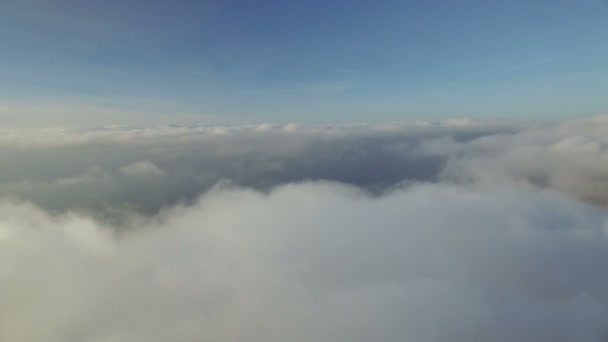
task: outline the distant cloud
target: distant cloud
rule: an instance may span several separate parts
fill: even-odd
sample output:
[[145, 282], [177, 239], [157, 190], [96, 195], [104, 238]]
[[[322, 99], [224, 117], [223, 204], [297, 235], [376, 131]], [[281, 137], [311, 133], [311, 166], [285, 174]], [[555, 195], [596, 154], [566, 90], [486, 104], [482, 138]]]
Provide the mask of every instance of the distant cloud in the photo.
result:
[[[164, 126], [145, 128], [114, 126], [96, 129], [4, 129], [0, 135], [0, 164], [12, 166], [0, 176], [0, 194], [31, 201], [47, 209], [60, 210], [115, 207], [118, 203], [150, 213], [182, 201], [190, 201], [219, 182], [226, 181], [263, 190], [285, 183], [306, 180], [332, 180], [357, 185], [377, 194], [404, 180], [436, 181], [448, 157], [431, 153], [421, 153], [421, 147], [436, 139], [450, 139], [456, 142], [473, 140], [486, 135], [511, 134], [519, 129], [519, 123], [458, 121], [383, 124], [323, 125], [307, 125], [297, 124], [277, 125], [267, 124], [248, 126]], [[65, 185], [78, 183], [81, 191], [66, 192]], [[29, 186], [16, 186], [26, 181]]]
[[163, 124], [174, 122], [181, 122], [186, 124], [236, 123], [243, 121], [227, 115], [218, 116], [211, 113], [181, 112], [176, 113], [174, 109], [169, 110], [164, 108], [174, 108], [176, 104], [167, 102], [159, 103], [153, 99], [141, 98], [132, 98], [131, 101], [137, 101], [140, 106], [154, 108], [154, 111], [136, 110], [129, 110], [133, 106], [123, 98], [109, 98], [105, 95], [85, 103], [65, 105], [60, 103], [49, 103], [43, 102], [36, 104], [6, 104], [0, 105], [0, 128], [23, 129], [66, 128], [97, 127], [111, 124], [122, 125], [138, 125], [145, 121], [148, 125]]
[[125, 175], [135, 177], [156, 177], [165, 176], [166, 172], [157, 167], [155, 164], [148, 161], [141, 161], [120, 167], [120, 172]]
[[540, 66], [543, 65], [551, 63], [561, 59], [565, 57], [561, 55], [554, 55], [552, 56], [551, 56], [525, 62], [520, 64], [514, 65], [511, 68], [512, 71], [518, 71], [532, 67]]
[[341, 94], [356, 88], [357, 86], [354, 82], [346, 81], [327, 81], [323, 82], [309, 82], [299, 83], [283, 86], [279, 88], [256, 89], [255, 93], [275, 93], [304, 94], [327, 95]]
[[111, 181], [112, 179], [110, 175], [106, 173], [103, 169], [97, 166], [94, 166], [87, 169], [84, 173], [74, 176], [64, 177], [56, 179], [55, 183], [62, 186], [78, 186], [82, 185], [86, 183], [94, 183], [104, 181]]
[[[603, 204], [608, 203], [608, 193], [604, 173], [608, 165], [608, 121], [603, 116], [585, 120], [549, 123], [471, 120], [467, 119], [430, 122], [336, 125], [268, 124], [248, 126], [163, 126], [147, 128], [134, 128], [118, 126], [95, 129], [4, 129], [0, 135], [0, 164], [8, 165], [0, 175], [0, 195], [28, 200], [44, 208], [58, 210], [114, 207], [118, 202], [149, 214], [179, 202], [192, 200], [221, 181], [266, 190], [281, 184], [306, 180], [331, 180], [355, 185], [379, 195], [402, 182], [440, 182], [485, 184], [524, 183], [534, 187], [557, 189], [580, 199]], [[74, 192], [66, 192], [66, 186], [73, 186]]]
[[302, 85], [302, 89], [305, 91], [318, 93], [325, 94], [329, 94], [342, 93], [352, 89], [356, 88], [356, 85], [352, 82], [347, 82], [341, 81], [343, 82], [325, 82], [305, 84]]

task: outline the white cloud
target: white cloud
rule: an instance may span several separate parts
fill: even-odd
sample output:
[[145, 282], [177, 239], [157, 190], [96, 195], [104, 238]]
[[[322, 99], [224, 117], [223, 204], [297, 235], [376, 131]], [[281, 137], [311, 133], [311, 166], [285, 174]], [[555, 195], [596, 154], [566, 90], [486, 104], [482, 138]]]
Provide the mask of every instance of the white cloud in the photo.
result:
[[579, 121], [546, 123], [469, 120], [378, 124], [211, 126], [133, 128], [118, 126], [94, 129], [3, 130], [0, 139], [0, 264], [0, 341], [56, 342], [85, 341], [350, 341], [602, 341], [608, 337], [608, 225], [606, 171], [608, 167], [608, 120], [599, 117]]
[[299, 125], [201, 126], [186, 127], [168, 126], [141, 128], [114, 126], [96, 129], [77, 129], [3, 130], [0, 135], [0, 165], [6, 165], [0, 173], [0, 196], [32, 201], [43, 208], [55, 210], [114, 208], [120, 206], [150, 213], [183, 201], [189, 202], [218, 182], [227, 180], [237, 184], [263, 190], [285, 183], [307, 180], [332, 180], [356, 185], [378, 194], [402, 182], [440, 182], [501, 184], [507, 182], [526, 183], [534, 187], [558, 189], [580, 199], [601, 204], [608, 203], [608, 192], [604, 174], [608, 164], [608, 122], [604, 116], [576, 121], [544, 122], [490, 121], [465, 119], [431, 122], [427, 121], [379, 124]]
[[513, 187], [481, 188], [441, 185], [421, 185], [377, 199], [366, 197], [357, 189], [329, 182], [283, 186], [268, 195], [242, 189], [214, 190], [191, 207], [176, 207], [151, 220], [133, 222], [129, 231], [113, 237], [113, 229], [88, 218], [71, 214], [53, 217], [31, 206], [3, 204], [0, 208], [0, 340], [5, 341], [346, 341], [601, 341], [607, 335], [608, 317], [608, 240], [606, 236], [606, 212], [552, 192]]
[[107, 173], [99, 166], [94, 166], [89, 168], [83, 173], [79, 175], [73, 176], [63, 177], [55, 180], [54, 183], [63, 186], [79, 186], [88, 183], [108, 182], [112, 181], [112, 177]]
[[[444, 157], [431, 154], [417, 154], [416, 146], [428, 140], [449, 137], [455, 141], [467, 141], [482, 136], [515, 131], [520, 127], [520, 123], [464, 121], [460, 122], [432, 122], [332, 125], [289, 125], [213, 126], [132, 128], [120, 126], [112, 126], [96, 129], [66, 129], [16, 130], [6, 129], [0, 133], [0, 165], [11, 165], [0, 172], [0, 194], [32, 201], [46, 209], [59, 210], [102, 208], [123, 206], [150, 213], [182, 201], [190, 201], [220, 181], [229, 180], [233, 183], [265, 190], [282, 183], [306, 180], [334, 180], [357, 185], [379, 192], [405, 179], [426, 181], [435, 179], [442, 167]], [[82, 171], [100, 167], [106, 175], [87, 173]], [[67, 184], [77, 184], [81, 188], [65, 190]]]
[[157, 167], [154, 163], [147, 161], [141, 161], [120, 167], [120, 172], [127, 176], [136, 177], [158, 177], [165, 176], [166, 172]]

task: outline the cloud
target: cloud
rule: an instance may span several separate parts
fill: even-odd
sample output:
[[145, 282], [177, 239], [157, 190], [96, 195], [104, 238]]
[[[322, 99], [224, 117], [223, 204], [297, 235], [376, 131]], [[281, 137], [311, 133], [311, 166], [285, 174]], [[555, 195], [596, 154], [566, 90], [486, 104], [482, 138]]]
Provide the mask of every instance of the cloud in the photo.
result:
[[293, 84], [279, 88], [256, 89], [254, 93], [263, 94], [272, 94], [274, 93], [279, 95], [283, 94], [297, 94], [304, 95], [308, 94], [327, 95], [337, 95], [342, 94], [357, 88], [357, 84], [349, 81], [327, 81], [323, 82], [306, 82]]
[[267, 194], [241, 188], [217, 188], [191, 206], [178, 206], [148, 220], [132, 220], [130, 230], [115, 236], [115, 229], [88, 217], [75, 214], [50, 215], [30, 205], [2, 204], [0, 208], [0, 340], [6, 341], [338, 341], [475, 341], [601, 341], [608, 334], [608, 287], [606, 213], [601, 209], [579, 202], [554, 191], [540, 191], [525, 187], [474, 187], [439, 184], [418, 185], [375, 199], [356, 188], [334, 183], [320, 182], [282, 186]]
[[608, 336], [608, 223], [606, 175], [608, 159], [608, 121], [605, 116], [581, 120], [553, 122], [489, 121], [467, 119], [432, 122], [333, 125], [165, 126], [142, 128], [115, 126], [93, 129], [3, 129], [0, 135], [0, 341], [76, 341], [375, 341], [604, 341]]
[[33, 202], [44, 209], [62, 211], [80, 209], [101, 213], [118, 208], [152, 214], [178, 203], [191, 202], [220, 181], [267, 191], [281, 184], [311, 180], [330, 180], [354, 185], [378, 195], [404, 182], [447, 182], [462, 184], [523, 182], [535, 187], [556, 189], [579, 199], [603, 205], [608, 203], [608, 189], [604, 170], [608, 167], [608, 121], [602, 116], [583, 120], [551, 122], [460, 120], [374, 124], [310, 125], [297, 124], [279, 125], [268, 124], [244, 126], [163, 126], [144, 128], [116, 126], [94, 129], [46, 129], [24, 130], [4, 129], [0, 135], [0, 195]]
[[148, 161], [141, 161], [126, 165], [120, 168], [120, 172], [125, 175], [133, 177], [160, 177], [166, 175], [166, 173], [155, 165], [155, 164]]
[[[164, 101], [152, 96], [148, 97], [137, 97], [131, 96], [127, 99], [124, 95], [113, 92], [104, 84], [109, 82], [100, 81], [98, 91], [103, 92], [95, 99], [76, 104], [65, 104], [61, 102], [51, 102], [40, 99], [32, 99], [28, 102], [36, 103], [25, 105], [21, 103], [3, 103], [0, 107], [0, 125], [5, 134], [10, 126], [11, 131], [31, 132], [48, 131], [48, 127], [56, 127], [55, 131], [60, 131], [66, 127], [77, 129], [82, 127], [101, 126], [115, 123], [136, 125], [145, 122], [150, 125], [170, 122], [197, 123], [201, 122], [210, 123], [235, 123], [241, 121], [229, 115], [218, 115], [207, 113], [183, 111], [175, 112], [175, 108], [180, 105], [174, 101]], [[46, 75], [50, 71], [32, 70], [11, 70], [2, 71], [15, 74], [10, 76], [21, 82], [25, 75], [33, 79], [40, 79], [41, 71], [52, 85], [59, 78], [64, 77], [66, 71], [53, 71], [50, 75]], [[117, 70], [103, 68], [86, 68], [84, 72], [91, 75], [85, 78], [103, 78]], [[132, 108], [135, 100], [139, 106], [139, 110]], [[29, 141], [35, 141], [34, 137], [29, 137]], [[149, 110], [140, 109], [143, 107]]]
[[87, 183], [97, 183], [108, 182], [112, 181], [112, 177], [105, 172], [100, 166], [94, 166], [89, 168], [83, 173], [79, 175], [59, 178], [55, 180], [55, 183], [60, 186], [79, 186], [83, 185]]
[[[465, 121], [336, 125], [303, 125], [197, 126], [190, 127], [168, 126], [141, 128], [114, 126], [96, 129], [6, 129], [0, 132], [0, 164], [5, 166], [0, 174], [0, 194], [33, 202], [45, 209], [62, 211], [80, 208], [100, 212], [104, 208], [122, 207], [150, 214], [179, 203], [191, 201], [221, 181], [263, 190], [285, 183], [309, 180], [332, 180], [359, 186], [378, 194], [404, 180], [435, 181], [448, 157], [432, 154], [420, 154], [416, 147], [428, 140], [449, 139], [458, 142], [473, 140], [485, 135], [512, 134], [518, 130], [520, 123], [504, 122]], [[101, 168], [105, 177], [89, 174], [92, 168]], [[69, 186], [77, 180], [81, 181], [78, 186]]]
[[[608, 204], [608, 188], [606, 181], [605, 171], [608, 166], [608, 141], [605, 137], [608, 132], [608, 126], [603, 118], [596, 118], [587, 121], [566, 123], [533, 130], [525, 130], [509, 136], [502, 135], [488, 136], [462, 144], [449, 143], [432, 147], [437, 154], [453, 153], [442, 173], [442, 177], [457, 182], [487, 183], [524, 182], [540, 187], [546, 187], [560, 190], [577, 198], [602, 205]], [[458, 152], [447, 152], [451, 149]]]

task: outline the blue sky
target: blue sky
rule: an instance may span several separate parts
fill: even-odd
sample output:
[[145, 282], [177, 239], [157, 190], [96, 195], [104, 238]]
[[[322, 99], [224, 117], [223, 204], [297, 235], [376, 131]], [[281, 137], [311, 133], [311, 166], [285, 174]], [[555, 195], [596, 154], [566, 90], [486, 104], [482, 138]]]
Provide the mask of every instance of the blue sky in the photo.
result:
[[0, 123], [59, 125], [64, 124], [136, 123], [141, 125], [162, 123], [303, 122], [338, 122], [452, 118], [456, 117], [501, 118], [556, 118], [595, 115], [608, 112], [608, 2], [603, 0], [400, 1], [316, 0], [299, 1], [259, 0], [205, 1], [133, 0], [81, 1], [65, 0], [3, 0], [0, 5]]

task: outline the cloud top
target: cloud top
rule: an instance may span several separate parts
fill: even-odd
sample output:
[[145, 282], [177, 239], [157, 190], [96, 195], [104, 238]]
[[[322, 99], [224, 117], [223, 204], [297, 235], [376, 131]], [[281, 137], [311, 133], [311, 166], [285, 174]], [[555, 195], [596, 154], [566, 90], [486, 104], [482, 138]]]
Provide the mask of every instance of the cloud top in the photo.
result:
[[69, 341], [350, 341], [604, 341], [608, 336], [608, 222], [606, 177], [608, 119], [598, 118], [568, 122], [501, 122], [469, 120], [368, 125], [283, 125], [131, 128], [119, 127], [90, 130], [9, 131], [0, 137], [0, 341]]
[[604, 116], [578, 121], [546, 122], [484, 121], [467, 119], [432, 122], [413, 122], [380, 124], [312, 125], [199, 126], [187, 127], [169, 126], [146, 128], [112, 127], [96, 129], [5, 130], [0, 136], [0, 163], [4, 166], [0, 176], [0, 195], [30, 201], [46, 209], [62, 211], [78, 209], [102, 212], [117, 208], [150, 214], [182, 202], [190, 202], [219, 182], [228, 182], [265, 191], [282, 184], [310, 180], [329, 180], [355, 185], [373, 193], [380, 194], [403, 182], [499, 183], [522, 182], [536, 187], [557, 189], [580, 199], [600, 204], [608, 203], [605, 178], [608, 124]]
[[174, 208], [153, 221], [134, 223], [131, 232], [118, 237], [98, 222], [75, 214], [52, 217], [32, 206], [2, 204], [0, 227], [3, 305], [0, 309], [0, 338], [9, 341], [189, 341], [193, 340], [226, 341], [371, 341], [449, 341], [493, 340], [498, 341], [599, 341], [606, 336], [608, 288], [606, 217], [602, 210], [580, 203], [554, 192], [525, 189], [473, 189], [460, 186], [420, 185], [375, 200], [354, 188], [332, 183], [308, 183], [281, 187], [268, 194], [239, 189], [218, 189], [206, 195], [193, 206]]

